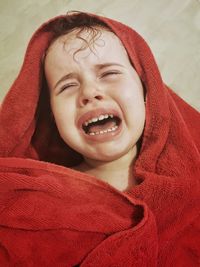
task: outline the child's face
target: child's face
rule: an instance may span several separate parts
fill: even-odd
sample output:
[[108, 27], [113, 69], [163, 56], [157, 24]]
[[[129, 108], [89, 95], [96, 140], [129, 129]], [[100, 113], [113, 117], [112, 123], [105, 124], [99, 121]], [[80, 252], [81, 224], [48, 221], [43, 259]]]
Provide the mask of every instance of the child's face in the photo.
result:
[[[81, 154], [86, 158], [93, 159], [100, 161], [111, 161], [119, 158], [125, 155], [131, 151], [136, 151], [136, 144], [143, 131], [145, 119], [145, 110], [142, 84], [136, 72], [130, 63], [126, 51], [121, 42], [113, 33], [101, 29], [103, 35], [89, 48], [83, 40], [76, 38], [74, 31], [59, 38], [50, 46], [45, 61], [45, 72], [50, 91], [51, 105], [57, 127], [62, 138], [69, 146]], [[92, 125], [87, 123], [92, 119], [96, 122], [97, 118], [101, 120]], [[87, 32], [84, 32], [80, 35], [85, 39], [89, 38]], [[86, 48], [75, 53], [78, 50], [86, 45]]]

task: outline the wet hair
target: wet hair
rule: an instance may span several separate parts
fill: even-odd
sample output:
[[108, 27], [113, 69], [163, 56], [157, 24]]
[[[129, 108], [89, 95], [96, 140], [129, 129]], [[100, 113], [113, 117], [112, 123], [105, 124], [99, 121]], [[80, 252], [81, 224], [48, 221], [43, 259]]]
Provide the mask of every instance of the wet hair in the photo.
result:
[[95, 29], [96, 27], [100, 27], [105, 29], [110, 30], [109, 26], [98, 18], [93, 15], [77, 11], [71, 11], [66, 14], [66, 16], [62, 17], [55, 22], [54, 21], [52, 27], [50, 24], [51, 30], [54, 34], [54, 38], [58, 38], [60, 36], [68, 33], [76, 29], [80, 29], [80, 31], [82, 31], [86, 29]]
[[[46, 53], [48, 53], [48, 50], [55, 41], [60, 37], [69, 33], [74, 32], [75, 36], [75, 38], [77, 38], [83, 41], [83, 45], [76, 51], [75, 51], [74, 55], [78, 52], [83, 50], [87, 48], [94, 52], [94, 45], [96, 40], [100, 38], [102, 32], [100, 31], [105, 30], [111, 32], [113, 32], [112, 31], [108, 25], [93, 15], [89, 15], [89, 14], [77, 11], [71, 11], [66, 14], [66, 16], [60, 17], [57, 21], [53, 21], [53, 22], [49, 24], [50, 31], [53, 33], [53, 39], [52, 39], [48, 49], [47, 49]], [[86, 39], [80, 35], [84, 32], [87, 32], [87, 37], [90, 37]]]

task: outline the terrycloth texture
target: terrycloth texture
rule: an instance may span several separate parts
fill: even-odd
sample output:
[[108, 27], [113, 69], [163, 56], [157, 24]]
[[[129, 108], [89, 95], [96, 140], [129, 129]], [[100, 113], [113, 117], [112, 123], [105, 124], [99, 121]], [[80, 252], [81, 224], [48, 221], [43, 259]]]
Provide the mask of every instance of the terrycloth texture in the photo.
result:
[[89, 175], [72, 170], [68, 167], [81, 160], [80, 156], [68, 148], [60, 138], [50, 117], [48, 105], [44, 105], [45, 93], [45, 85], [42, 81], [43, 74], [41, 61], [43, 54], [52, 38], [51, 28], [58, 17], [43, 25], [33, 36], [28, 47], [23, 66], [18, 77], [3, 102], [0, 117], [0, 266], [41, 267], [95, 266], [132, 267], [195, 267], [200, 266], [200, 181], [200, 154], [200, 126], [199, 113], [177, 96], [163, 83], [156, 64], [149, 48], [145, 42], [135, 31], [120, 23], [104, 18], [100, 18], [108, 24], [121, 40], [129, 53], [130, 58], [146, 89], [146, 122], [139, 156], [133, 168], [134, 175], [141, 183], [126, 192], [120, 192], [109, 185]]

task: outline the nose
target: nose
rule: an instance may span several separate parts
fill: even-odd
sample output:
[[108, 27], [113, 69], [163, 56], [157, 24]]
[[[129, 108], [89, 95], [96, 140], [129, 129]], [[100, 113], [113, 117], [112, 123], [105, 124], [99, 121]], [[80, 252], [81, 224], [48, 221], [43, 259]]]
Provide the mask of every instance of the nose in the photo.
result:
[[88, 103], [92, 103], [96, 101], [100, 101], [104, 99], [104, 95], [103, 92], [97, 84], [92, 82], [84, 84], [80, 90], [79, 97], [78, 101], [80, 106], [82, 107], [88, 104]]

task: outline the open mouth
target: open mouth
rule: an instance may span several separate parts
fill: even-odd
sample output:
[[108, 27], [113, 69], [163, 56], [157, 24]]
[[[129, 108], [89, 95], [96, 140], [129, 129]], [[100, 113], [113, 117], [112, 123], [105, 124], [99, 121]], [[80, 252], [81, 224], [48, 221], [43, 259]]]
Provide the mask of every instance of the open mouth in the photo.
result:
[[101, 115], [97, 117], [95, 117], [91, 119], [86, 121], [82, 124], [82, 128], [86, 134], [91, 135], [97, 135], [106, 134], [111, 132], [115, 132], [119, 126], [121, 122], [121, 120], [119, 117], [112, 114], [104, 114], [106, 115]]

